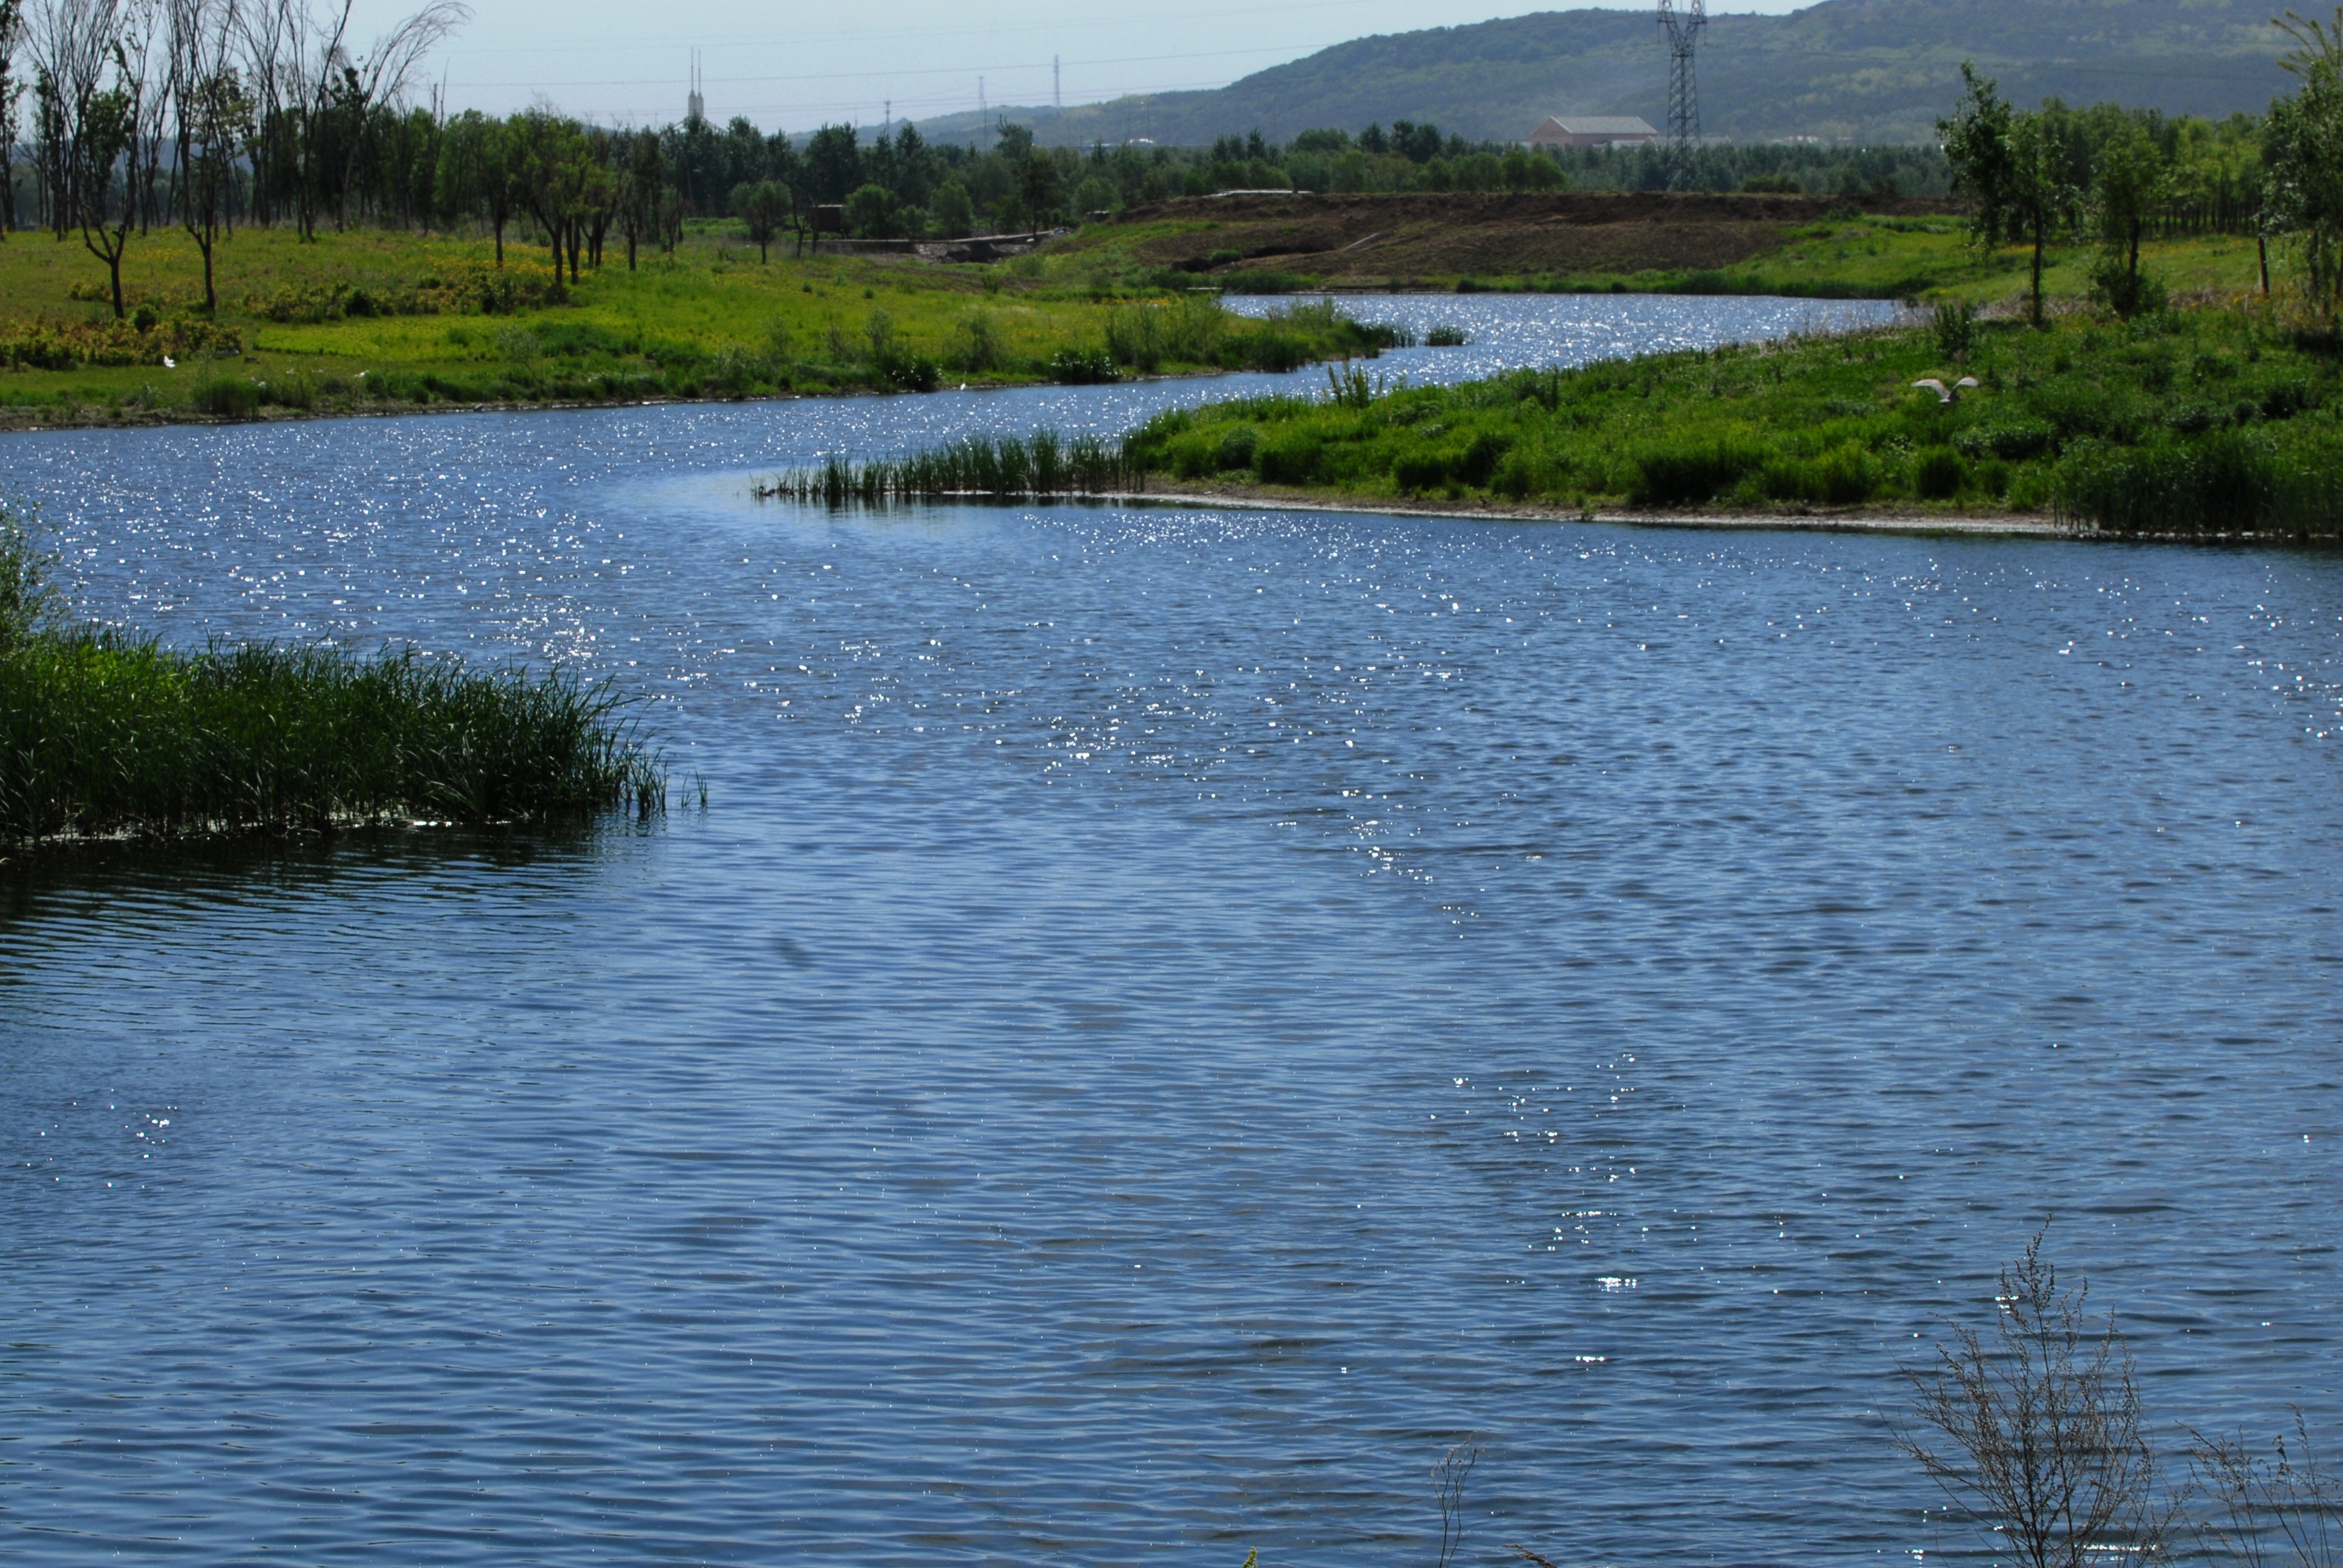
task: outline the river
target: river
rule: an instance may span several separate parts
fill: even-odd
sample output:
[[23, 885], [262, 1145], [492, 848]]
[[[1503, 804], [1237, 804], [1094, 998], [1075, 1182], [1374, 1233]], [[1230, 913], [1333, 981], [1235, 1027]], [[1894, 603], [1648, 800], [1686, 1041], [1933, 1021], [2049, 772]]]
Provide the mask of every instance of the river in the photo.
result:
[[[1099, 388], [0, 437], [0, 489], [41, 502], [85, 610], [169, 637], [321, 636], [573, 665], [636, 694], [679, 780], [666, 820], [541, 833], [385, 832], [319, 846], [92, 850], [0, 866], [0, 1554], [14, 1563], [1427, 1563], [1437, 1548], [1432, 1465], [1475, 1437], [1462, 1562], [1846, 1563], [1964, 1547], [1889, 1432], [1942, 1321], [1986, 1322], [1994, 1271], [2051, 1212], [2050, 1251], [2130, 1332], [2156, 1431], [2286, 1419], [2343, 1438], [2343, 1257], [2337, 1252], [2343, 559], [2326, 554], [1057, 504], [835, 513], [749, 500], [751, 478], [825, 450], [880, 451], [967, 429], [1115, 428], [1153, 407], [1275, 383], [1274, 377]], [[1418, 378], [1857, 320], [1791, 302], [1476, 298], [1357, 302], [1468, 327], [1474, 347], [1393, 354], [1380, 369]]]

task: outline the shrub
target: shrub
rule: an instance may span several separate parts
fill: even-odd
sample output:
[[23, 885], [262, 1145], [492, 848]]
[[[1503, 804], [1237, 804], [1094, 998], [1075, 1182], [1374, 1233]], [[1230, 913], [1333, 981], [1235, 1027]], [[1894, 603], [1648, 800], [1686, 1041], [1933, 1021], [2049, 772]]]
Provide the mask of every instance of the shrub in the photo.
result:
[[1486, 487], [1500, 461], [1512, 445], [1510, 438], [1494, 431], [1484, 430], [1475, 434], [1456, 457], [1452, 465], [1452, 471], [1457, 478], [1473, 486]]
[[1988, 1338], [1960, 1325], [1929, 1367], [1906, 1369], [1922, 1432], [1898, 1429], [1897, 1442], [1995, 1544], [2033, 1568], [2082, 1568], [2110, 1556], [2152, 1560], [2171, 1533], [2173, 1514], [2160, 1503], [2156, 1458], [2145, 1430], [2130, 1353], [2110, 1318], [2103, 1334], [2093, 1334], [2085, 1315], [2085, 1286], [2063, 1292], [2036, 1232], [2022, 1259], [2001, 1270]]
[[1262, 444], [1254, 456], [1261, 479], [1270, 484], [1309, 485], [1317, 476], [1322, 443], [1317, 437], [1304, 431], [1282, 432], [1273, 440]]
[[1763, 459], [1743, 447], [1720, 442], [1706, 447], [1651, 452], [1640, 456], [1628, 498], [1634, 504], [1651, 506], [1688, 506], [1706, 503], [1721, 492], [1731, 488], [1743, 476], [1760, 467]]
[[999, 331], [990, 314], [980, 307], [969, 312], [955, 327], [951, 354], [953, 361], [960, 368], [971, 372], [982, 372], [995, 368], [1002, 363], [1004, 353]]
[[1221, 469], [1249, 468], [1252, 466], [1259, 440], [1258, 431], [1251, 425], [1238, 425], [1228, 429], [1222, 435], [1214, 454], [1215, 466]]
[[1871, 455], [1857, 444], [1846, 443], [1825, 454], [1817, 462], [1822, 500], [1833, 505], [1856, 505], [1869, 499], [1877, 490], [1879, 480], [1877, 464]]
[[1114, 382], [1119, 377], [1113, 360], [1101, 349], [1090, 350], [1061, 348], [1052, 355], [1047, 364], [1047, 371], [1052, 380], [1064, 385], [1085, 385]]
[[900, 391], [923, 393], [936, 391], [941, 383], [940, 368], [934, 360], [920, 356], [895, 354], [879, 362], [879, 369], [887, 384]]
[[1290, 372], [1309, 362], [1312, 357], [1310, 346], [1299, 338], [1279, 330], [1262, 330], [1244, 339], [1242, 347], [1243, 367], [1252, 370], [1273, 373]]
[[1924, 499], [1944, 500], [1952, 498], [1959, 492], [1966, 476], [1962, 458], [1949, 447], [1931, 447], [1919, 454], [1914, 467], [1914, 487], [1916, 494]]
[[1974, 305], [1964, 303], [1936, 305], [1931, 315], [1931, 326], [1939, 352], [1948, 359], [1962, 359], [1974, 347], [1976, 334]]
[[2321, 522], [2333, 528], [2332, 486], [2324, 470], [2334, 454], [2314, 451], [2283, 466], [2268, 435], [2227, 429], [2188, 443], [2126, 449], [2091, 446], [2071, 455], [2056, 474], [2055, 498], [2060, 514], [2116, 532], [2248, 532], [2272, 526], [2293, 531], [2316, 531]]
[[246, 420], [256, 417], [262, 400], [260, 388], [252, 381], [238, 377], [218, 376], [196, 385], [190, 391], [189, 401], [197, 411], [218, 417]]
[[1956, 434], [1953, 443], [1956, 449], [1971, 458], [1996, 457], [2008, 461], [2026, 461], [2050, 453], [2056, 444], [2056, 430], [2048, 421], [2020, 417], [1977, 427]]

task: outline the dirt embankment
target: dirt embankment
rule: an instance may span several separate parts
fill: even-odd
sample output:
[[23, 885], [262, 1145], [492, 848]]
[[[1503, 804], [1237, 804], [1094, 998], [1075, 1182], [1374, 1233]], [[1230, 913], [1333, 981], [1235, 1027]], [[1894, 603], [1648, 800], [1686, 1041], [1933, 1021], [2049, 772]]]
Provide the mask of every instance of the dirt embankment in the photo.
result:
[[1956, 204], [1936, 198], [1609, 192], [1367, 195], [1253, 195], [1179, 199], [1134, 207], [1121, 215], [1121, 224], [1210, 223], [1212, 226], [1148, 237], [1132, 248], [1144, 262], [1204, 274], [1273, 269], [1338, 286], [1379, 286], [1415, 277], [1557, 276], [1707, 270], [1735, 266], [1781, 246], [1796, 228], [1853, 206], [1873, 215], [1918, 216], [1956, 211]]

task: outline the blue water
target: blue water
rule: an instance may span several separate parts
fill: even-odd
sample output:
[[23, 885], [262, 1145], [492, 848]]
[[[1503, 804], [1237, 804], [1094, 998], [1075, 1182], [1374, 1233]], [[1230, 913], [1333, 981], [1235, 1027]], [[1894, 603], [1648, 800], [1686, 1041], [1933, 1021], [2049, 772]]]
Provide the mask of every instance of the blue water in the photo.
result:
[[1463, 1561], [1842, 1563], [1963, 1545], [1887, 1432], [1939, 1320], [1984, 1321], [1994, 1268], [2053, 1210], [2052, 1251], [2130, 1331], [2157, 1423], [2343, 1426], [2338, 1201], [2343, 560], [2329, 555], [1062, 506], [834, 514], [749, 500], [750, 477], [814, 452], [1090, 419], [1229, 389], [1189, 382], [1118, 389], [9, 437], [0, 480], [42, 501], [85, 609], [171, 637], [318, 635], [575, 664], [639, 694], [681, 781], [666, 821], [529, 834], [385, 832], [316, 846], [95, 850], [0, 866], [0, 1548], [8, 1562], [1098, 1563], [1423, 1563], [1435, 1550], [1433, 1462], [1477, 1433]]

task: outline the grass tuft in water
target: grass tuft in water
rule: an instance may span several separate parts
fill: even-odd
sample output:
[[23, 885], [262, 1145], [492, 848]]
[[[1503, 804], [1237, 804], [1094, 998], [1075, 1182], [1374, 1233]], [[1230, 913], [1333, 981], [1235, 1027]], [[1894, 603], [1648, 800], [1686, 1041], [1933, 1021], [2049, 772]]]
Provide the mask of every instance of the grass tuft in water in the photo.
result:
[[476, 671], [458, 660], [427, 660], [412, 648], [391, 648], [367, 658], [333, 647], [213, 646], [190, 654], [106, 628], [62, 625], [41, 558], [25, 528], [0, 509], [0, 838], [13, 843], [105, 836], [171, 837], [224, 831], [315, 832], [388, 821], [515, 822], [618, 809], [648, 818], [665, 810], [666, 775], [608, 683], [588, 684], [566, 675]]
[[1028, 438], [973, 437], [902, 457], [858, 461], [832, 454], [820, 466], [789, 471], [754, 487], [756, 497], [840, 506], [951, 498], [977, 498], [1007, 500], [1057, 495], [1106, 495], [1131, 489], [1139, 477], [1121, 444], [1085, 434], [1068, 437], [1042, 429]]

